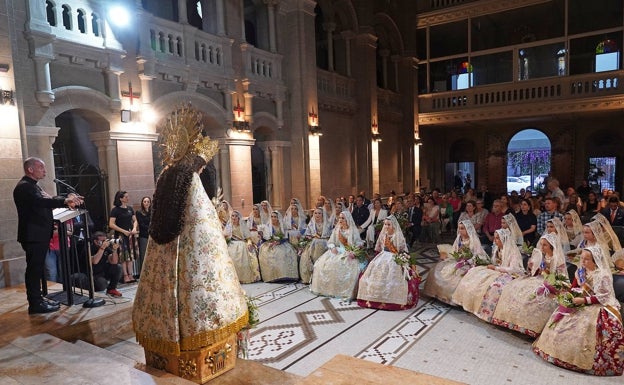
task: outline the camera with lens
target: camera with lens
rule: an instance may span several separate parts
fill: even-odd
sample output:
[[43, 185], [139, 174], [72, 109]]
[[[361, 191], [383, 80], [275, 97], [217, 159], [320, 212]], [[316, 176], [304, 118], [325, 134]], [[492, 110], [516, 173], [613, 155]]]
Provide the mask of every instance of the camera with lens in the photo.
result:
[[115, 244], [119, 244], [121, 243], [121, 239], [110, 239], [106, 240], [112, 245]]

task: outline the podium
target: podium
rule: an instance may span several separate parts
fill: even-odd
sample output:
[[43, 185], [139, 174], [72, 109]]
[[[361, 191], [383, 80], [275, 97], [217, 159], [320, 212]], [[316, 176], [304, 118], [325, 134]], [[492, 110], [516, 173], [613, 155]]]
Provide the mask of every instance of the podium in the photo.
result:
[[[76, 304], [81, 304], [89, 300], [93, 295], [92, 289], [89, 290], [90, 297], [74, 292], [74, 286], [72, 278], [72, 262], [76, 262], [78, 265], [76, 245], [78, 238], [73, 234], [68, 237], [66, 222], [73, 221], [75, 217], [83, 216], [81, 221], [87, 224], [87, 210], [79, 209], [58, 208], [53, 210], [53, 217], [58, 229], [60, 252], [60, 264], [62, 276], [63, 291], [46, 296], [68, 306]], [[44, 289], [43, 294], [47, 295], [47, 286], [43, 284]], [[91, 274], [90, 269], [87, 269], [88, 274]], [[89, 240], [85, 238], [85, 243]], [[86, 262], [90, 264], [90, 259]], [[88, 276], [89, 280], [92, 277]]]

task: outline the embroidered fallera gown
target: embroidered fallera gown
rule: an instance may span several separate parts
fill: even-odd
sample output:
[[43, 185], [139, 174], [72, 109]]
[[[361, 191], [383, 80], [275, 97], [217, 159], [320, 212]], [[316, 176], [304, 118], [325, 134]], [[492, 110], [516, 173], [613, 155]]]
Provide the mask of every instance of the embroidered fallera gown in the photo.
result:
[[585, 281], [576, 271], [573, 286], [582, 288], [582, 296], [588, 298], [591, 304], [578, 307], [564, 316], [559, 314], [563, 309], [559, 308], [554, 312], [537, 340], [533, 343], [533, 351], [547, 361], [564, 368], [589, 374], [603, 376], [623, 375], [624, 367], [624, 332], [620, 310], [620, 304], [615, 297], [609, 264], [606, 260], [611, 256], [603, 256], [601, 247], [589, 247], [598, 267], [593, 271], [587, 270]]
[[386, 310], [402, 310], [412, 308], [418, 303], [420, 278], [410, 265], [402, 266], [396, 263], [395, 258], [399, 252], [407, 252], [407, 245], [397, 221], [392, 217], [396, 225], [394, 237], [382, 230], [376, 244], [375, 250], [379, 251], [375, 258], [371, 261], [359, 280], [357, 300], [359, 306]]
[[172, 242], [158, 245], [150, 236], [142, 272], [133, 307], [133, 324], [137, 340], [146, 350], [164, 354], [179, 355], [181, 351], [197, 350], [218, 342], [237, 332], [247, 324], [248, 316], [245, 295], [239, 283], [234, 264], [229, 256], [221, 225], [214, 207], [207, 195], [197, 173], [193, 173], [187, 199], [184, 225], [181, 232]]

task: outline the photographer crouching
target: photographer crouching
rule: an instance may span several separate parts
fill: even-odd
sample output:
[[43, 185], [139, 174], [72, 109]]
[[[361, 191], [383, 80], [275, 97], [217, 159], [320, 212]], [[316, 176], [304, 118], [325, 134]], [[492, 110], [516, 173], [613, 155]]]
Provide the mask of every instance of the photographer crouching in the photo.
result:
[[[119, 263], [119, 253], [120, 244], [115, 240], [109, 240], [104, 232], [98, 231], [93, 234], [93, 243], [91, 249], [91, 261], [93, 270], [94, 284], [94, 291], [103, 291], [105, 288], [107, 294], [113, 297], [121, 297], [122, 293], [117, 290], [117, 285], [121, 278], [122, 274], [122, 269]], [[88, 290], [89, 283], [86, 274], [80, 273], [75, 277], [77, 285]]]

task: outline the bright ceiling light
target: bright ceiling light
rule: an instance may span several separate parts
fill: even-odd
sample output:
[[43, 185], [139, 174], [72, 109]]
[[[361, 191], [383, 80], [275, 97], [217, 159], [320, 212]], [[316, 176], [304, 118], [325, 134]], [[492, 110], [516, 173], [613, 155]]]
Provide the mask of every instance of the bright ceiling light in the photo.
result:
[[117, 26], [124, 27], [128, 25], [130, 21], [130, 14], [128, 10], [124, 7], [120, 5], [113, 5], [109, 10], [109, 17], [111, 22]]

